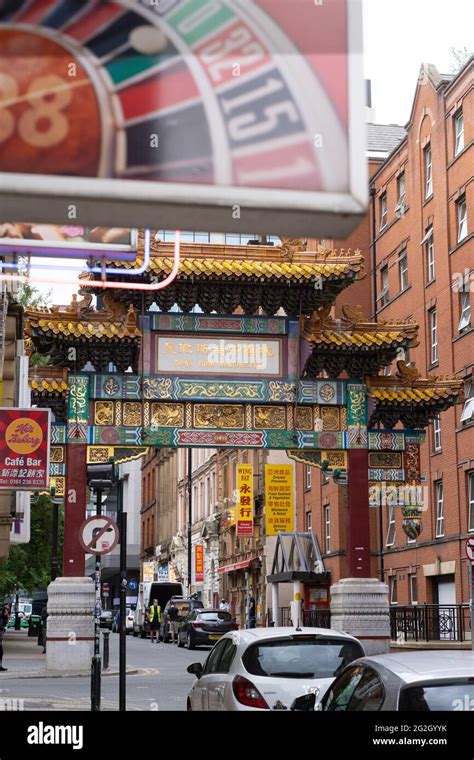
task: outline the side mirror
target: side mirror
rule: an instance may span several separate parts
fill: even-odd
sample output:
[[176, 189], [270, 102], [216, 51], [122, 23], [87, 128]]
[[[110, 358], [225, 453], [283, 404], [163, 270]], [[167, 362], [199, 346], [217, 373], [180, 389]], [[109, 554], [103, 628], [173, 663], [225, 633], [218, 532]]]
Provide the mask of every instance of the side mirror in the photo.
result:
[[202, 675], [203, 668], [201, 663], [197, 662], [192, 664], [187, 667], [187, 672], [194, 675], [198, 678]]
[[290, 709], [294, 711], [314, 711], [315, 708], [316, 696], [314, 693], [309, 693], [298, 698], [293, 702]]

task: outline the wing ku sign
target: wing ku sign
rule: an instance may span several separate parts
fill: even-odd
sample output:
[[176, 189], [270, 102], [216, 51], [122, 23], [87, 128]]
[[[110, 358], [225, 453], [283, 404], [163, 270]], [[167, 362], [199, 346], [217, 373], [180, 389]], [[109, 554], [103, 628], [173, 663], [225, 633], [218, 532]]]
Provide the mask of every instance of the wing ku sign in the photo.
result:
[[50, 410], [26, 409], [0, 408], [0, 490], [42, 490], [49, 488], [49, 452], [50, 430]]

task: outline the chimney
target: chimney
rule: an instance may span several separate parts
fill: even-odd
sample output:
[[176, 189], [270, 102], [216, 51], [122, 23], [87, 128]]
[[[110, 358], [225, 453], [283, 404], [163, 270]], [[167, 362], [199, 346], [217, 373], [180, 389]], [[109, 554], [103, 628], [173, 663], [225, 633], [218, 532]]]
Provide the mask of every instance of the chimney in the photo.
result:
[[365, 80], [366, 90], [366, 123], [375, 123], [375, 111], [372, 107], [372, 93], [371, 82], [370, 78]]

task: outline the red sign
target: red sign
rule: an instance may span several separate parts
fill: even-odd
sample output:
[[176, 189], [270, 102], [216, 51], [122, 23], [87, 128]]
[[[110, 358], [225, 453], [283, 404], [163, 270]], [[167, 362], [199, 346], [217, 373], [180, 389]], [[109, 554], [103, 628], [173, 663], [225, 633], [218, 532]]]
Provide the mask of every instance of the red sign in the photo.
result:
[[474, 538], [468, 538], [466, 541], [466, 555], [469, 560], [474, 564]]
[[195, 547], [195, 583], [203, 582], [204, 578], [204, 546], [201, 544], [197, 544]]
[[0, 490], [40, 490], [49, 489], [49, 455], [50, 433], [50, 410], [34, 409], [0, 408]]

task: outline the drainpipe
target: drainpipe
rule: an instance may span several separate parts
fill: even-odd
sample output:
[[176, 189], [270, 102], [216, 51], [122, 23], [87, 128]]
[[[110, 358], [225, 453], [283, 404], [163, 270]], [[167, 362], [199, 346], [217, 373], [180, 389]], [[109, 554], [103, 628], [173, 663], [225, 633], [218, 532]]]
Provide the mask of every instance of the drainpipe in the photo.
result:
[[[373, 299], [373, 318], [375, 322], [378, 316], [377, 295], [377, 269], [376, 246], [376, 193], [375, 186], [370, 186], [371, 212], [371, 227], [372, 267]], [[384, 559], [383, 536], [383, 508], [381, 502], [378, 507], [379, 511], [379, 564], [380, 580], [384, 583]]]

